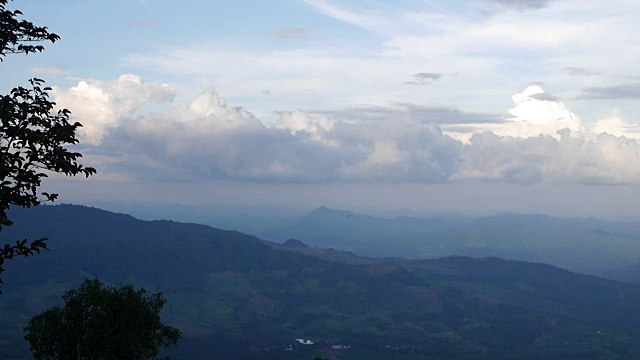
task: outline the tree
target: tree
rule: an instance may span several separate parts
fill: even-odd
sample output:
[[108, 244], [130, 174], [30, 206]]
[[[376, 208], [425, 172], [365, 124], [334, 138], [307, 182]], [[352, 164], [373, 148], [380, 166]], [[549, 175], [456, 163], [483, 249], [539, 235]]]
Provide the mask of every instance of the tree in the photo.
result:
[[53, 43], [61, 38], [56, 33], [49, 33], [47, 27], [39, 27], [28, 21], [17, 19], [23, 13], [18, 10], [6, 10], [6, 6], [10, 0], [0, 0], [0, 60], [1, 62], [7, 53], [24, 53], [43, 52], [44, 46], [31, 44], [33, 43], [47, 40]]
[[[67, 146], [77, 144], [76, 131], [82, 124], [69, 122], [70, 111], [65, 109], [54, 112], [55, 103], [49, 100], [48, 87], [43, 87], [44, 81], [36, 78], [30, 80], [30, 88], [18, 87], [13, 89], [9, 95], [0, 95], [0, 232], [3, 227], [12, 225], [7, 213], [11, 206], [29, 207], [38, 205], [44, 201], [54, 201], [58, 195], [46, 193], [37, 194], [42, 180], [47, 176], [47, 172], [54, 172], [72, 176], [82, 174], [87, 177], [96, 173], [94, 168], [84, 167], [77, 162], [83, 156], [79, 153], [70, 151]], [[0, 0], [0, 62], [9, 54], [41, 52], [44, 47], [35, 43], [46, 41], [55, 42], [60, 38], [56, 33], [49, 33], [47, 27], [39, 27], [28, 21], [19, 19], [22, 14], [18, 9], [13, 11], [5, 9], [10, 0]], [[15, 245], [7, 244], [0, 246], [0, 274], [5, 271], [4, 262], [15, 257], [33, 255], [46, 248], [46, 239], [39, 239], [30, 243], [26, 240], [16, 241]]]
[[65, 304], [64, 308], [54, 307], [32, 318], [25, 330], [25, 338], [29, 343], [35, 360], [57, 359], [61, 360], [82, 359], [109, 360], [129, 359], [133, 360], [152, 359], [159, 355], [160, 348], [168, 348], [176, 344], [181, 337], [181, 333], [178, 329], [163, 324], [159, 314], [166, 302], [162, 294], [148, 294], [144, 289], [136, 290], [131, 286], [113, 287], [105, 287], [98, 279], [91, 281], [86, 279], [79, 289], [67, 291], [63, 296]]

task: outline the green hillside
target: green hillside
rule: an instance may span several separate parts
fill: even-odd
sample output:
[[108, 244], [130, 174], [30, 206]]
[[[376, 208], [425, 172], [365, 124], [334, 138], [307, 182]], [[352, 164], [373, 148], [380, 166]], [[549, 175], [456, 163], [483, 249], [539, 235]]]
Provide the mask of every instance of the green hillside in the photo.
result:
[[[164, 221], [141, 221], [128, 216], [85, 207], [65, 205], [14, 211], [11, 215], [16, 224], [2, 234], [7, 239], [49, 237], [50, 251], [36, 257], [9, 261], [0, 304], [0, 359], [28, 357], [21, 330], [31, 316], [60, 302], [60, 293], [76, 285], [85, 277], [98, 277], [108, 284], [131, 284], [164, 293], [168, 300], [164, 315], [168, 322], [184, 331], [186, 339], [173, 353], [177, 359], [301, 359], [319, 356], [341, 359], [535, 359], [628, 359], [640, 356], [640, 287], [573, 273], [548, 265], [501, 260], [496, 258], [478, 259], [451, 257], [435, 260], [407, 261], [396, 259], [370, 259], [336, 251], [278, 245], [236, 232], [219, 230], [205, 226]], [[301, 345], [296, 338], [314, 341], [313, 345]]]

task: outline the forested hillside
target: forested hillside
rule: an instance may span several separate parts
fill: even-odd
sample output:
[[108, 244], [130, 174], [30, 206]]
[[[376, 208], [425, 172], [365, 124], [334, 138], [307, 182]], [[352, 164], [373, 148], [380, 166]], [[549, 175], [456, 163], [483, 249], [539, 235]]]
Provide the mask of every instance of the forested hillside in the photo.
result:
[[[223, 359], [259, 358], [266, 359], [298, 359], [319, 356], [342, 359], [429, 359], [458, 357], [471, 359], [514, 358], [631, 358], [640, 355], [639, 335], [640, 287], [573, 273], [548, 265], [501, 260], [496, 258], [476, 259], [456, 257], [416, 261], [364, 258], [336, 251], [278, 245], [236, 232], [219, 230], [205, 226], [164, 221], [141, 221], [131, 217], [86, 207], [63, 205], [12, 211], [16, 224], [6, 235], [14, 238], [48, 236], [51, 250], [38, 257], [13, 261], [5, 278], [4, 295], [0, 302], [1, 358], [20, 358], [28, 355], [21, 330], [31, 316], [60, 302], [60, 293], [75, 286], [85, 277], [97, 277], [110, 284], [130, 283], [164, 293], [168, 300], [164, 315], [167, 321], [185, 332], [185, 339], [174, 351], [175, 358], [197, 359], [214, 354]], [[313, 341], [313, 345], [300, 344], [295, 338]]]

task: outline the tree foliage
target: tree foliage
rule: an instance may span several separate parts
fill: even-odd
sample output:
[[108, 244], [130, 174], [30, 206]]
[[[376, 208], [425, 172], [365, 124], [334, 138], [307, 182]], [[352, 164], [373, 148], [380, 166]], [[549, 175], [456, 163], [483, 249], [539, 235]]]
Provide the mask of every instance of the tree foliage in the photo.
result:
[[57, 360], [77, 359], [116, 360], [123, 359], [138, 360], [155, 358], [162, 348], [168, 348], [176, 344], [181, 337], [179, 329], [163, 324], [159, 314], [167, 300], [160, 294], [148, 294], [144, 289], [136, 290], [131, 286], [106, 287], [98, 279], [91, 281], [86, 279], [79, 289], [67, 291], [63, 296], [65, 306], [52, 308], [32, 318], [25, 330], [26, 334], [25, 338], [29, 343], [35, 360]]
[[19, 19], [22, 14], [20, 10], [7, 10], [6, 7], [10, 0], [0, 0], [0, 62], [7, 54], [18, 53], [24, 53], [43, 52], [44, 46], [35, 43], [46, 40], [54, 42], [61, 38], [56, 34], [49, 32], [47, 27], [36, 26], [32, 23], [28, 21]]
[[[84, 167], [77, 162], [83, 156], [79, 153], [70, 151], [67, 146], [78, 143], [76, 132], [81, 123], [70, 123], [69, 110], [54, 111], [55, 103], [49, 100], [48, 87], [43, 87], [44, 81], [40, 79], [30, 79], [30, 88], [18, 87], [13, 89], [9, 95], [0, 95], [0, 232], [3, 227], [13, 224], [6, 214], [12, 205], [26, 207], [38, 205], [43, 201], [54, 201], [58, 195], [45, 192], [38, 194], [42, 179], [47, 177], [47, 172], [54, 172], [72, 176], [81, 174], [88, 177], [96, 172], [94, 168]], [[44, 50], [43, 46], [36, 43], [43, 41], [55, 42], [60, 38], [56, 33], [49, 33], [47, 27], [41, 27], [20, 18], [22, 14], [19, 10], [6, 10], [9, 0], [0, 0], [0, 62], [7, 54], [40, 52]], [[46, 239], [39, 239], [29, 243], [26, 239], [0, 246], [0, 275], [4, 270], [4, 262], [17, 256], [30, 256], [46, 248]]]

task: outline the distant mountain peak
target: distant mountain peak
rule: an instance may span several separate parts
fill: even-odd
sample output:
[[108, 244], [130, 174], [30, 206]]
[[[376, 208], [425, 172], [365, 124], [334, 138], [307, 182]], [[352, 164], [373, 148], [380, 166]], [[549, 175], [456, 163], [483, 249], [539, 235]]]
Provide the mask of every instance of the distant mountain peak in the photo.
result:
[[325, 206], [321, 206], [311, 212], [311, 214], [316, 213], [328, 213], [341, 212], [341, 210], [332, 209]]
[[329, 208], [325, 206], [321, 206], [316, 209], [308, 214], [307, 216], [313, 217], [322, 216], [342, 216], [349, 217], [357, 214], [351, 211], [339, 210]]
[[308, 246], [301, 241], [297, 239], [289, 239], [283, 243], [283, 247], [284, 246], [296, 248], [309, 248], [309, 246]]

